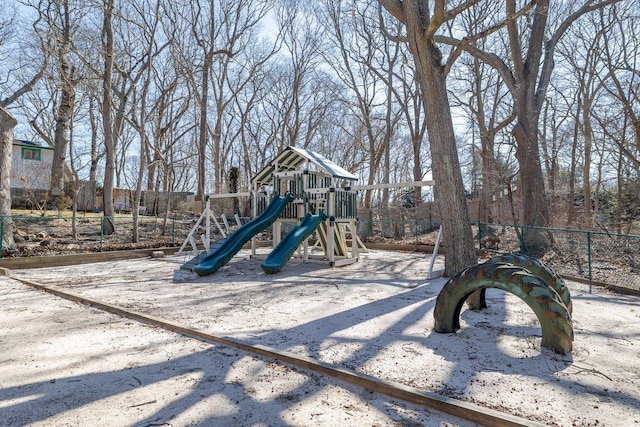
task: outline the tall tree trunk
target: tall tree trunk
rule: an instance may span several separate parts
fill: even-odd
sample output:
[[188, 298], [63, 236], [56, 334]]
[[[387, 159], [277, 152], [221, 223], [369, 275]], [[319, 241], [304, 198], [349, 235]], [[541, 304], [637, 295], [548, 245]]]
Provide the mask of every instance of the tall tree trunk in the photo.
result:
[[76, 71], [75, 67], [69, 64], [67, 56], [71, 45], [71, 28], [69, 4], [68, 1], [64, 1], [61, 6], [62, 35], [60, 48], [57, 53], [59, 66], [60, 90], [60, 100], [58, 108], [56, 112], [56, 122], [54, 134], [54, 150], [51, 171], [50, 193], [52, 197], [58, 198], [56, 205], [58, 208], [62, 207], [61, 200], [64, 194], [65, 178], [66, 156], [74, 104], [75, 98]]
[[583, 121], [582, 125], [583, 129], [584, 146], [583, 180], [584, 213], [585, 228], [591, 229], [593, 225], [593, 207], [591, 195], [591, 184], [590, 179], [592, 144], [592, 139], [593, 133], [589, 116], [590, 114], [590, 101], [587, 100], [583, 106]]
[[105, 0], [104, 7], [103, 31], [104, 43], [104, 51], [103, 94], [102, 111], [105, 152], [105, 166], [103, 192], [104, 214], [103, 231], [106, 236], [114, 233], [115, 229], [113, 222], [114, 209], [113, 196], [115, 172], [115, 156], [116, 142], [113, 135], [112, 106], [112, 78], [114, 59], [114, 37], [113, 33], [112, 22], [114, 7], [114, 0]]
[[[145, 154], [146, 148], [149, 144], [147, 136], [143, 125], [139, 131], [141, 142], [141, 147], [138, 168], [138, 173], [134, 195], [134, 200], [132, 206], [132, 217], [133, 221], [132, 240], [133, 243], [139, 243], [139, 217], [142, 195], [142, 189], [145, 172], [147, 168], [147, 158]], [[142, 105], [140, 114], [142, 123], [146, 120], [144, 100]]]
[[[229, 193], [237, 193], [239, 188], [239, 168], [235, 166], [231, 166], [229, 174]], [[239, 216], [241, 215], [240, 210], [239, 204], [239, 200], [237, 197], [233, 197], [233, 213]]]
[[480, 197], [479, 217], [481, 221], [488, 223], [493, 223], [495, 216], [493, 198], [498, 193], [498, 181], [499, 175], [498, 168], [498, 164], [495, 157], [495, 143], [493, 134], [488, 134], [480, 136], [481, 142], [482, 181], [482, 187]]
[[[421, 181], [423, 177], [422, 172], [422, 161], [421, 156], [422, 138], [422, 134], [412, 136], [413, 163], [413, 181]], [[414, 206], [418, 212], [418, 207], [422, 205], [422, 187], [414, 187]]]
[[[526, 225], [543, 227], [548, 225], [548, 210], [545, 195], [545, 188], [541, 165], [538, 138], [538, 113], [534, 97], [520, 101], [520, 107], [518, 112], [516, 125], [512, 132], [517, 144], [516, 156], [520, 167], [519, 189], [523, 199], [523, 221]], [[538, 232], [527, 232], [525, 243], [528, 249], [534, 250], [545, 244], [546, 240]]]
[[147, 169], [147, 176], [146, 191], [152, 191], [154, 187], [156, 179], [156, 174], [160, 174], [160, 170], [159, 166], [162, 161], [159, 150], [155, 149], [153, 152], [153, 156], [148, 155], [148, 158], [152, 158], [148, 164]]
[[72, 70], [68, 76], [64, 76], [61, 91], [60, 104], [56, 116], [56, 124], [54, 134], [54, 149], [51, 170], [51, 179], [50, 188], [51, 196], [56, 197], [62, 196], [64, 192], [65, 180], [65, 172], [67, 148], [69, 139], [70, 126], [75, 98], [75, 90], [72, 81], [75, 70]]
[[436, 189], [436, 202], [441, 216], [446, 250], [445, 275], [451, 277], [465, 268], [477, 263], [472, 233], [469, 221], [468, 211], [461, 170], [459, 162], [447, 90], [445, 69], [441, 62], [442, 54], [438, 47], [426, 35], [421, 17], [423, 12], [415, 0], [403, 2], [409, 47], [416, 64], [416, 76], [421, 88], [431, 152], [433, 173]]
[[203, 66], [202, 73], [202, 94], [199, 107], [200, 111], [200, 115], [198, 139], [198, 146], [197, 191], [195, 197], [196, 201], [204, 201], [206, 177], [206, 152], [208, 129], [207, 110], [209, 83], [209, 74], [213, 56], [207, 53]]
[[616, 202], [617, 205], [615, 215], [616, 231], [619, 235], [622, 231], [622, 222], [623, 200], [624, 179], [623, 164], [624, 166], [623, 159], [624, 155], [621, 148], [619, 148], [618, 155], [618, 159], [616, 172], [617, 190]]
[[89, 113], [91, 128], [90, 168], [89, 169], [89, 184], [90, 190], [84, 194], [89, 194], [90, 198], [90, 204], [89, 206], [85, 200], [84, 210], [91, 210], [98, 209], [97, 202], [97, 196], [96, 192], [97, 186], [97, 173], [99, 156], [98, 153], [98, 130], [97, 132], [98, 125], [96, 115], [95, 117], [94, 99], [90, 100]]
[[215, 174], [215, 178], [214, 189], [215, 193], [222, 193], [223, 173], [223, 158], [221, 149], [223, 109], [222, 103], [219, 99], [216, 102], [217, 115], [212, 138], [213, 142], [213, 150], [212, 155]]
[[[385, 128], [383, 140], [384, 164], [382, 182], [384, 184], [390, 184], [391, 143], [395, 126], [395, 121], [393, 117], [393, 90], [392, 88], [394, 83], [393, 72], [393, 66], [394, 60], [389, 66], [386, 82], [386, 97]], [[392, 219], [390, 213], [389, 206], [390, 192], [388, 188], [383, 188], [382, 193], [382, 214], [383, 218]]]
[[[571, 159], [569, 175], [569, 183], [568, 202], [569, 204], [567, 222], [567, 226], [570, 226], [575, 220], [575, 205], [574, 201], [575, 197], [575, 187], [576, 167], [578, 143], [579, 125], [579, 111], [576, 111], [574, 122], [573, 137], [571, 155]], [[578, 105], [580, 105], [580, 96], [578, 93]]]
[[2, 230], [2, 250], [13, 249], [15, 245], [12, 230], [12, 223], [10, 218], [11, 212], [11, 201], [10, 180], [12, 165], [12, 149], [14, 129], [17, 124], [16, 119], [4, 108], [0, 106], [0, 222], [0, 227]]

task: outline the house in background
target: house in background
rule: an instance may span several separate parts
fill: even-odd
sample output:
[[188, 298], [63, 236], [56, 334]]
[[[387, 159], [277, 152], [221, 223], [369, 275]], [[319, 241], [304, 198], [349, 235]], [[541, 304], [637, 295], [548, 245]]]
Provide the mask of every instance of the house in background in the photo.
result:
[[10, 183], [12, 201], [12, 205], [18, 207], [39, 204], [46, 200], [50, 186], [51, 178], [51, 170], [53, 159], [53, 149], [30, 141], [14, 139], [12, 149], [12, 161]]

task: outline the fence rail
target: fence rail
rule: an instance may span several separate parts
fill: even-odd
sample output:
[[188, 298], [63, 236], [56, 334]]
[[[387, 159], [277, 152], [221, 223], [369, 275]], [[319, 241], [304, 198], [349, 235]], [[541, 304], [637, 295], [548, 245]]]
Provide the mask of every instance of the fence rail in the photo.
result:
[[[541, 259], [558, 273], [596, 281], [611, 285], [640, 290], [640, 236], [610, 233], [599, 231], [530, 227], [519, 225], [508, 225], [473, 223], [472, 227], [477, 249], [485, 251], [486, 255], [513, 252], [527, 252], [524, 241], [527, 232], [535, 229], [544, 231], [550, 238], [550, 244]], [[169, 218], [145, 216], [139, 217], [139, 243], [133, 244], [133, 218], [126, 216], [112, 218], [116, 232], [109, 235], [103, 234], [105, 217], [77, 217], [74, 224], [70, 217], [12, 216], [0, 216], [0, 235], [5, 232], [11, 232], [18, 245], [10, 253], [0, 240], [0, 255], [25, 256], [127, 249], [142, 247], [176, 246], [183, 242], [198, 219], [193, 216]], [[364, 241], [416, 245], [434, 245], [440, 223], [431, 221], [419, 220], [361, 220], [358, 224], [358, 234]], [[212, 232], [217, 233], [216, 229], [212, 226]]]
[[[626, 288], [640, 290], [640, 236], [612, 233], [601, 231], [532, 227], [519, 225], [491, 224], [477, 222], [472, 225], [476, 249], [485, 251], [487, 255], [515, 252], [527, 253], [525, 238], [527, 233], [535, 230], [542, 231], [550, 237], [550, 244], [541, 259], [559, 274], [577, 277]], [[404, 243], [414, 245], [434, 245], [439, 222], [416, 220], [360, 220], [358, 227], [358, 234], [363, 240], [394, 243]], [[442, 244], [446, 249], [446, 240]]]
[[[70, 217], [12, 216], [0, 216], [0, 235], [5, 232], [12, 233], [17, 248], [4, 248], [0, 238], [0, 258], [9, 254], [15, 256], [45, 255], [49, 254], [128, 249], [142, 247], [175, 246], [183, 241], [197, 220], [193, 217], [177, 218], [168, 218], [145, 216], [140, 216], [138, 223], [138, 243], [133, 243], [133, 217], [119, 216], [109, 218], [95, 216], [87, 217], [79, 216], [74, 220]], [[113, 222], [115, 232], [111, 234], [104, 233], [106, 220]]]

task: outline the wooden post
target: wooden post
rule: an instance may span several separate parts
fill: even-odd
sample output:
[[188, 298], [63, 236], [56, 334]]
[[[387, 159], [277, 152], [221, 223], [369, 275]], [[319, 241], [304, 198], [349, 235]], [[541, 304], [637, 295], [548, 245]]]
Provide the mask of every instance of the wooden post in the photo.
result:
[[[252, 211], [252, 218], [255, 218], [257, 215], [257, 182], [254, 186], [252, 193], [251, 191]], [[254, 257], [256, 256], [256, 243], [255, 234], [251, 239], [251, 256]]]
[[327, 244], [328, 248], [330, 265], [333, 266], [335, 262], [335, 214], [336, 198], [335, 187], [330, 187], [327, 196], [327, 207], [329, 219], [329, 225], [327, 235]]

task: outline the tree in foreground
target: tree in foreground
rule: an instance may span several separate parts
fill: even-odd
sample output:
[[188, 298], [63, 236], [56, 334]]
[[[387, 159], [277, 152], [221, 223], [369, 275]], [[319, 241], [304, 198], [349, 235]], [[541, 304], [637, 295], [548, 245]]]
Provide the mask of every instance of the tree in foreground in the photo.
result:
[[[42, 63], [26, 61], [27, 65], [20, 67], [14, 74], [17, 78], [4, 78], [0, 85], [0, 226], [2, 249], [12, 249], [15, 245], [12, 231], [10, 182], [12, 162], [12, 147], [14, 135], [14, 129], [17, 124], [17, 120], [8, 110], [9, 106], [15, 102], [26, 93], [32, 90], [43, 75], [47, 65], [48, 57], [45, 55], [39, 59]], [[14, 8], [6, 8], [4, 16], [0, 20], [0, 58], [7, 63], [12, 60], [10, 53], [14, 53], [15, 42], [25, 35], [19, 31], [21, 23], [16, 19], [17, 13]], [[35, 26], [33, 33], [37, 36], [32, 39], [43, 47], [46, 39], [37, 30]], [[26, 47], [31, 43], [21, 43]]]
[[[584, 15], [611, 5], [622, 0], [586, 0], [576, 7], [574, 1], [551, 8], [551, 0], [536, 0], [528, 2], [518, 10], [516, 0], [504, 0], [504, 5], [506, 18], [483, 31], [473, 35], [468, 35], [462, 39], [439, 35], [434, 37], [436, 41], [456, 47], [454, 52], [465, 51], [496, 69], [503, 79], [513, 99], [513, 111], [516, 120], [511, 132], [516, 144], [516, 155], [520, 169], [519, 185], [523, 201], [523, 223], [530, 226], [545, 227], [549, 225], [548, 205], [540, 157], [540, 126], [541, 114], [555, 64], [554, 57], [556, 46], [571, 26]], [[504, 27], [507, 31], [509, 58], [502, 58], [494, 53], [480, 49], [475, 42]], [[545, 251], [551, 242], [551, 236], [540, 228], [530, 228], [523, 237], [528, 252], [539, 253]], [[452, 11], [444, 11], [444, 1], [435, 1], [435, 15], [441, 10], [442, 19], [453, 19], [456, 14], [475, 5], [479, 0], [464, 1]], [[428, 8], [430, 2], [425, 0], [415, 0], [420, 2], [423, 8]], [[518, 22], [529, 12], [527, 24], [523, 25]]]
[[[447, 253], [445, 265], [445, 275], [450, 277], [467, 267], [477, 263], [472, 232], [470, 226], [462, 175], [457, 150], [453, 125], [446, 84], [446, 77], [449, 66], [443, 60], [442, 52], [434, 41], [434, 37], [439, 28], [462, 11], [461, 6], [453, 10], [446, 10], [444, 1], [430, 2], [426, 0], [378, 0], [381, 5], [393, 16], [404, 24], [409, 48], [414, 60], [416, 77], [421, 89], [432, 158], [432, 167], [435, 184], [436, 202], [442, 218], [442, 224]], [[469, 7], [476, 2], [467, 2]]]
[[14, 241], [10, 222], [5, 222], [5, 216], [11, 214], [10, 176], [12, 155], [12, 145], [14, 129], [17, 123], [16, 119], [5, 109], [0, 106], [0, 224], [2, 244], [1, 248], [11, 248], [15, 243]]

